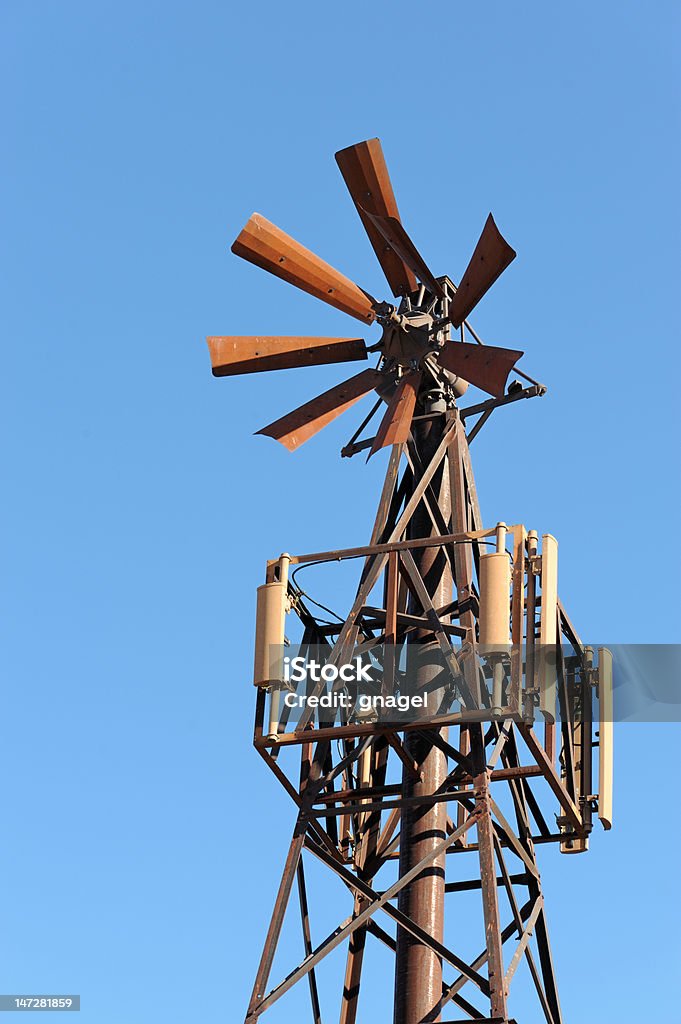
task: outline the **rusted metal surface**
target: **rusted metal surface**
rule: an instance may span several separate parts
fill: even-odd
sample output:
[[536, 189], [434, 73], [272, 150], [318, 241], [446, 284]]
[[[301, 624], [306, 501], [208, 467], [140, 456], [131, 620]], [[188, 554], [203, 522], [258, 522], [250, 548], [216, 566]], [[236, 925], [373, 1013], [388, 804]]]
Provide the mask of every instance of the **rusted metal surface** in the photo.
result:
[[437, 281], [399, 220], [394, 217], [377, 215], [364, 208], [363, 212], [390, 248], [415, 275], [424, 283], [431, 293], [441, 299], [445, 297], [445, 292], [441, 284]]
[[[396, 551], [417, 551], [426, 547], [436, 547], [482, 540], [495, 534], [495, 528], [473, 531], [466, 531], [425, 538], [415, 538], [407, 540], [394, 540], [349, 548], [292, 555], [290, 559], [292, 566], [315, 561], [341, 561], [363, 557], [370, 558]], [[424, 478], [420, 481], [417, 489], [420, 497], [424, 495], [427, 485]], [[279, 559], [273, 559], [268, 564], [278, 564]], [[404, 526], [404, 517], [400, 515], [400, 525]], [[393, 530], [391, 535], [397, 535], [398, 530]], [[410, 497], [410, 507], [413, 502]]]
[[[536, 385], [526, 388], [522, 388], [504, 396], [503, 398], [487, 400], [484, 402], [460, 409], [459, 412], [462, 420], [465, 421], [472, 416], [491, 412], [496, 409], [523, 399], [543, 396], [546, 392], [546, 388], [542, 385]], [[519, 373], [517, 366], [514, 372]]]
[[388, 406], [378, 430], [371, 449], [370, 455], [389, 445], [406, 443], [410, 433], [418, 389], [422, 378], [422, 373], [414, 371], [402, 377]]
[[439, 353], [439, 363], [454, 373], [463, 377], [471, 383], [498, 398], [503, 396], [508, 375], [515, 364], [524, 353], [518, 350], [513, 350], [491, 346], [480, 346], [473, 344], [449, 341]]
[[[292, 732], [280, 732], [275, 740], [262, 736], [255, 745], [260, 749], [299, 745], [308, 734], [312, 739], [318, 740], [354, 738], [371, 736], [381, 731], [381, 727], [371, 724], [334, 725], [326, 727], [309, 728], [309, 719]], [[489, 720], [490, 712], [488, 708], [477, 710], [467, 710], [460, 712], [454, 712], [429, 718], [428, 725], [433, 729], [440, 729], [465, 722], [468, 726], [471, 722], [484, 722]], [[404, 732], [421, 730], [424, 726], [416, 721], [401, 723], [401, 727]]]
[[[503, 953], [493, 850], [493, 834], [489, 794], [490, 774], [488, 770], [482, 726], [470, 724], [467, 731], [467, 744], [471, 750], [470, 759], [474, 767], [475, 808], [479, 811], [477, 826], [478, 850], [486, 945], [489, 968], [490, 1008], [492, 1014], [506, 1019], [506, 991], [503, 981]], [[477, 505], [474, 482], [467, 457], [467, 445], [462, 424], [457, 416], [447, 459], [451, 493], [451, 525], [453, 530], [470, 530], [474, 516], [473, 505]], [[469, 691], [473, 694], [478, 707], [483, 703], [475, 654], [475, 615], [473, 611], [473, 563], [471, 550], [467, 544], [455, 551], [455, 580], [460, 622], [467, 627], [467, 643], [471, 652], [463, 664]], [[460, 819], [464, 809], [460, 807], [458, 813]]]
[[[253, 214], [233, 244], [232, 252], [368, 325], [376, 320], [383, 326], [383, 336], [370, 350], [382, 352], [377, 370], [382, 376], [375, 389], [388, 401], [397, 384], [394, 371], [399, 368], [424, 371], [451, 395], [461, 395], [471, 382], [493, 394], [501, 405], [511, 398], [503, 393], [508, 373], [521, 353], [487, 347], [482, 354], [462, 340], [456, 347], [448, 341], [450, 323], [455, 322], [458, 308], [471, 309], [515, 254], [499, 233], [490, 215], [458, 291], [448, 277], [435, 278], [402, 225], [379, 140], [373, 138], [336, 153], [338, 164], [375, 250], [395, 295], [401, 297], [399, 308], [376, 299], [258, 213]], [[219, 376], [366, 358], [367, 350], [361, 339], [228, 337], [220, 335], [209, 338], [214, 373]], [[368, 447], [374, 452], [390, 442], [389, 418], [373, 440], [357, 442], [365, 423], [342, 452], [349, 455]], [[392, 429], [398, 438], [404, 438], [407, 416], [401, 412]], [[471, 433], [472, 437], [487, 417], [485, 413]], [[261, 432], [271, 435], [278, 422]]]
[[353, 282], [258, 213], [254, 213], [232, 245], [232, 250], [235, 254], [348, 314], [366, 323], [372, 323], [375, 318], [374, 300]]
[[[384, 892], [380, 894], [361, 879], [353, 876], [349, 870], [338, 863], [332, 862], [332, 858], [312, 841], [306, 841], [306, 847], [322, 860], [347, 883], [348, 887], [362, 894], [370, 901], [364, 912], [364, 921], [380, 908], [405, 930], [440, 958], [455, 966], [485, 994], [489, 994], [489, 986], [485, 978], [479, 974], [476, 968], [468, 964], [401, 910], [392, 906], [389, 902], [443, 856], [477, 821], [477, 811], [473, 810], [462, 825], [437, 843], [416, 863]], [[358, 925], [356, 918], [351, 927], [353, 932]]]
[[362, 910], [338, 928], [282, 982], [262, 998], [252, 1003], [245, 1021], [251, 1022], [272, 1005], [299, 980], [307, 975], [325, 956], [367, 923], [376, 910], [382, 910], [439, 957], [445, 958], [459, 968], [485, 992], [488, 988], [486, 980], [421, 927], [389, 902], [435, 861], [466, 831], [475, 824], [476, 815], [473, 811], [462, 827], [437, 844], [403, 876], [380, 894], [351, 873], [308, 839], [305, 845], [318, 857], [326, 863], [354, 889], [369, 898]]
[[214, 376], [224, 376], [331, 363], [367, 359], [366, 346], [363, 339], [352, 338], [255, 336], [209, 336], [207, 340]]
[[263, 952], [258, 969], [249, 1006], [249, 1015], [264, 997], [270, 974], [278, 941], [285, 915], [305, 838], [305, 827], [299, 817], [294, 832], [277, 895]]
[[[300, 912], [305, 955], [310, 956], [313, 950], [310, 927], [308, 902], [304, 868], [302, 859], [299, 859], [297, 867], [297, 876]], [[322, 1020], [316, 975], [313, 967], [308, 976], [313, 1024], [322, 1024]]]
[[546, 780], [556, 796], [566, 816], [573, 828], [579, 832], [583, 824], [580, 812], [561, 781], [553, 765], [549, 760], [543, 746], [532, 729], [525, 725], [521, 725], [520, 730], [529, 748], [536, 758], [538, 763], [544, 770]]
[[[300, 980], [308, 979], [313, 1024], [323, 1020], [315, 968], [342, 943], [346, 945], [345, 975], [340, 998], [340, 1024], [361, 1021], [362, 973], [368, 944], [378, 940], [396, 956], [393, 1024], [434, 1023], [452, 1003], [474, 1020], [509, 1024], [508, 989], [524, 959], [546, 1024], [562, 1024], [535, 847], [555, 843], [567, 850], [586, 849], [594, 808], [591, 753], [595, 725], [585, 704], [596, 684], [609, 701], [607, 651], [599, 674], [551, 586], [560, 656], [556, 687], [561, 729], [548, 722], [542, 741], [530, 725], [539, 706], [536, 631], [544, 600], [535, 590], [540, 564], [533, 538], [522, 525], [509, 526], [511, 563], [511, 652], [493, 662], [480, 654], [481, 558], [488, 543], [506, 553], [506, 528], [483, 528], [464, 425], [467, 417], [481, 417], [468, 433], [471, 440], [498, 407], [545, 392], [544, 386], [517, 370], [532, 387], [504, 387], [521, 351], [486, 347], [465, 318], [515, 255], [489, 217], [458, 290], [447, 277], [435, 279], [402, 226], [378, 139], [338, 152], [338, 164], [399, 306], [378, 301], [262, 217], [254, 214], [233, 246], [235, 253], [369, 325], [375, 319], [383, 326], [378, 365], [333, 388], [261, 430], [293, 450], [373, 389], [389, 406], [374, 438], [360, 439], [377, 406], [356, 431], [344, 454], [393, 446], [369, 545], [272, 559], [267, 565], [266, 584], [279, 588], [303, 627], [303, 647], [330, 644], [333, 664], [387, 642], [419, 653], [419, 684], [432, 687], [431, 716], [396, 723], [342, 712], [336, 717], [309, 704], [297, 720], [286, 710], [273, 714], [279, 683], [260, 670], [253, 744], [296, 807], [297, 819], [246, 1019], [252, 1024]], [[215, 374], [225, 375], [366, 358], [366, 345], [357, 338], [219, 337], [209, 339]], [[336, 623], [318, 612], [286, 567], [359, 558], [359, 581], [349, 612]], [[343, 882], [354, 898], [352, 913], [315, 948], [312, 941], [313, 901], [308, 904], [303, 859], [314, 856]], [[477, 889], [481, 892], [480, 932], [485, 948], [472, 962], [444, 944], [445, 897]], [[293, 882], [298, 878], [304, 960], [271, 990], [269, 979]], [[493, 399], [458, 410], [462, 379], [491, 392]], [[386, 656], [380, 694], [403, 692], [394, 657]], [[477, 863], [478, 877], [448, 880], [447, 873], [467, 853]], [[606, 735], [599, 775], [611, 785], [610, 738]], [[506, 638], [505, 589], [498, 606], [498, 636]], [[557, 828], [541, 804], [547, 797], [558, 801]], [[611, 815], [607, 791], [598, 807], [607, 828]], [[394, 940], [375, 918], [386, 915], [398, 932]], [[444, 660], [440, 675], [433, 675], [432, 651]], [[527, 460], [515, 458], [514, 473], [527, 472]], [[461, 341], [449, 341], [451, 324], [461, 328]], [[318, 696], [325, 683], [308, 685], [308, 696]], [[467, 331], [479, 345], [466, 344]]]
[[381, 379], [381, 375], [375, 370], [366, 370], [357, 375], [327, 391], [258, 431], [258, 433], [272, 437], [293, 451], [372, 390]]
[[[348, 944], [348, 952], [343, 987], [339, 1024], [355, 1024], [357, 1017], [362, 969], [367, 936], [368, 925], [358, 929], [350, 938]], [[362, 896], [356, 894], [353, 915], [357, 915], [361, 912], [364, 901]]]
[[385, 615], [383, 625], [385, 638], [386, 652], [384, 675], [382, 683], [382, 695], [394, 694], [395, 689], [395, 676], [397, 664], [396, 646], [398, 641], [398, 632], [400, 597], [399, 556], [397, 552], [390, 552], [384, 587]]
[[379, 138], [371, 139], [346, 148], [336, 153], [335, 158], [375, 253], [395, 297], [412, 293], [417, 287], [416, 277], [395, 251], [389, 246], [367, 214], [372, 214], [399, 219], [399, 213]]
[[468, 317], [479, 301], [513, 260], [516, 254], [500, 233], [491, 213], [487, 220], [470, 261], [465, 271], [449, 309], [449, 319], [454, 327], [458, 327]]
[[[430, 1015], [441, 994], [442, 982], [442, 963], [436, 953], [415, 940], [412, 934], [401, 929], [397, 933], [395, 976], [395, 1024], [432, 1019]], [[417, 803], [404, 808], [402, 812], [399, 870], [402, 877], [446, 836], [446, 803], [429, 804]], [[397, 906], [438, 941], [443, 940], [444, 930], [445, 861], [443, 853], [428, 870], [415, 879], [403, 893]], [[420, 737], [414, 739], [408, 734], [408, 750], [419, 766], [421, 778], [418, 782], [410, 771], [404, 770], [403, 791], [406, 798], [431, 794], [442, 782], [447, 773], [446, 758], [440, 750]]]
[[[477, 827], [479, 863], [484, 920], [489, 969], [488, 974], [490, 989], [490, 1007], [492, 1015], [505, 1019], [507, 1015], [507, 990], [504, 976], [503, 945], [501, 938], [501, 929], [494, 857], [493, 827], [489, 794], [490, 776], [484, 767], [484, 746], [480, 742], [473, 755], [479, 758], [483, 770], [475, 777], [476, 799], [476, 806], [479, 811]], [[481, 731], [479, 727], [476, 731], [476, 739], [480, 739]]]
[[[470, 1012], [473, 1005], [460, 994], [461, 985], [472, 982], [469, 972], [450, 985], [440, 979], [440, 996], [436, 990], [441, 964], [464, 962], [438, 938], [444, 896], [468, 889], [446, 881], [446, 863], [450, 854], [475, 853], [479, 860], [486, 940], [485, 954], [465, 967], [479, 977], [480, 966], [487, 965], [488, 974], [482, 990], [493, 1014], [504, 1014], [508, 987], [522, 958], [526, 961], [548, 1024], [560, 1024], [561, 1019], [534, 846], [565, 841], [565, 831], [551, 834], [527, 781], [540, 778], [558, 798], [563, 816], [577, 836], [583, 828], [575, 795], [581, 779], [572, 754], [567, 758], [568, 778], [560, 779], [537, 736], [507, 709], [489, 730], [489, 708], [465, 711], [472, 750], [454, 748], [440, 729], [460, 716], [405, 723], [402, 740], [378, 724], [316, 725], [269, 740], [256, 728], [256, 743], [264, 749], [325, 747], [327, 759], [314, 788], [301, 791], [309, 833], [305, 845], [347, 881], [355, 877], [356, 914], [325, 943], [311, 952], [298, 970], [258, 1003], [249, 1021], [278, 1000], [297, 978], [309, 977], [316, 964], [346, 936], [349, 942], [340, 1018], [348, 1024], [358, 1021], [362, 967], [368, 937], [384, 934], [371, 918], [376, 910], [390, 914], [398, 927], [395, 1013], [416, 1013], [395, 1020], [436, 1020], [447, 1000]], [[435, 464], [425, 456], [409, 462], [410, 486], [404, 490], [397, 477], [399, 445], [393, 451], [370, 546], [290, 557], [290, 564], [363, 557], [364, 571], [350, 618], [337, 627], [338, 635], [357, 629], [358, 616], [370, 616], [395, 639], [413, 632], [445, 642], [446, 609], [455, 608], [459, 627], [476, 606], [465, 599], [472, 591], [473, 545], [494, 535], [498, 546], [499, 528], [471, 530], [481, 522], [462, 424], [456, 418], [447, 428], [444, 418], [433, 441]], [[343, 759], [334, 768], [330, 740], [345, 744], [384, 742], [385, 755], [399, 759], [405, 775], [399, 788], [377, 775], [375, 754], [360, 773], [362, 784], [349, 786]], [[525, 528], [510, 527], [514, 568], [513, 641], [519, 651], [522, 643], [525, 578], [533, 566]], [[409, 876], [395, 907], [389, 909], [369, 880], [397, 858], [401, 877]], [[425, 839], [449, 837], [457, 830], [458, 838], [447, 845], [442, 863], [435, 857], [426, 873], [412, 873], [414, 852]], [[453, 567], [465, 585], [453, 603], [438, 591], [436, 581], [452, 567], [444, 549], [453, 540], [460, 556]], [[490, 793], [493, 785], [509, 785], [518, 823], [511, 825]], [[503, 927], [497, 895], [500, 884], [495, 858], [514, 914], [513, 925]], [[365, 598], [381, 572], [385, 572], [385, 609], [368, 607]], [[453, 499], [449, 528], [458, 533], [438, 534], [436, 522], [444, 522], [442, 480], [447, 480]], [[512, 719], [530, 747], [535, 763], [520, 764]], [[445, 771], [433, 772], [427, 760], [437, 751]], [[429, 487], [439, 506], [441, 521], [426, 504]], [[477, 842], [468, 838], [471, 811], [476, 811]], [[517, 858], [522, 873], [506, 868], [504, 854]], [[412, 605], [399, 585], [406, 577], [411, 581]], [[452, 825], [446, 809], [457, 806], [462, 819]], [[504, 947], [514, 935], [517, 943], [504, 963]], [[514, 893], [524, 885], [529, 897], [523, 904]], [[332, 779], [341, 773], [346, 783], [334, 791]], [[362, 751], [353, 745], [346, 758], [357, 760]], [[581, 739], [570, 722], [570, 745]], [[394, 497], [401, 492], [406, 508], [401, 513]], [[354, 837], [354, 855], [347, 842], [348, 826]], [[531, 947], [531, 930], [536, 934], [537, 961]], [[456, 768], [447, 772], [446, 756], [452, 756]], [[419, 1001], [430, 1006], [420, 1017]], [[407, 866], [405, 850], [413, 855]]]
[[[459, 623], [466, 631], [465, 640], [471, 652], [464, 662], [463, 670], [469, 692], [473, 695], [476, 707], [481, 705], [479, 680], [476, 661], [476, 621], [473, 603], [473, 569], [472, 546], [467, 544], [454, 546], [454, 581], [458, 606]], [[472, 519], [471, 502], [476, 501], [474, 481], [466, 472], [466, 459], [467, 445], [461, 423], [456, 417], [451, 440], [447, 453], [447, 465], [451, 498], [451, 525], [453, 531], [471, 533]]]
[[[396, 941], [394, 1024], [405, 1024], [438, 1019], [431, 1014], [442, 993], [442, 960], [433, 950], [416, 941], [413, 935], [399, 927]], [[407, 877], [417, 863], [434, 852], [446, 837], [447, 812], [446, 803], [427, 803], [406, 806], [402, 812], [399, 870], [400, 878]], [[434, 859], [428, 871], [419, 874], [400, 893], [398, 908], [440, 943], [444, 939], [445, 851]], [[404, 742], [407, 753], [420, 770], [418, 776], [405, 765], [402, 778], [402, 795], [405, 800], [431, 796], [441, 787], [448, 773], [446, 754], [424, 734], [406, 733]], [[426, 547], [417, 552], [414, 564], [432, 605], [445, 606], [452, 598], [452, 577], [449, 564], [441, 549]], [[445, 434], [443, 423], [428, 421], [414, 427], [414, 440], [421, 460], [427, 467], [437, 454]], [[413, 639], [419, 647], [420, 666], [417, 672], [417, 686], [424, 689], [430, 687], [436, 673], [428, 656], [428, 643], [418, 632]], [[445, 521], [449, 518], [451, 505], [450, 482], [442, 464], [433, 476], [433, 483]], [[409, 539], [433, 535], [434, 529], [423, 503], [415, 509], [408, 526]], [[410, 607], [409, 611], [425, 610], [424, 594], [420, 597], [422, 609]]]

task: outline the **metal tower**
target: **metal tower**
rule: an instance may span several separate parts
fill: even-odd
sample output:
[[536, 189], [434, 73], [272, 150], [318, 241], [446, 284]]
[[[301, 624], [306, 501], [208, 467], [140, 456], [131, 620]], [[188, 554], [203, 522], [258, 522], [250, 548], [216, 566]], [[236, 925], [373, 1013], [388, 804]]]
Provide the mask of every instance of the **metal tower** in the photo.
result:
[[[594, 811], [610, 829], [612, 772], [612, 665], [609, 651], [585, 648], [558, 596], [557, 543], [550, 534], [481, 519], [468, 445], [497, 408], [546, 391], [529, 377], [505, 390], [508, 373], [521, 353], [484, 346], [465, 318], [514, 254], [490, 220], [457, 289], [448, 277], [434, 278], [402, 229], [377, 139], [340, 152], [337, 161], [400, 306], [379, 303], [256, 214], [232, 248], [239, 254], [357, 317], [383, 325], [378, 364], [263, 429], [293, 449], [372, 388], [388, 407], [374, 437], [360, 439], [369, 415], [342, 454], [392, 446], [370, 543], [351, 549], [282, 556], [268, 561], [265, 582], [259, 587], [254, 679], [257, 689], [254, 745], [296, 806], [295, 825], [247, 1014], [252, 1024], [301, 980], [307, 980], [314, 1024], [323, 1021], [315, 968], [333, 949], [346, 946], [346, 969], [338, 988], [339, 1024], [357, 1022], [366, 943], [379, 942], [395, 953], [394, 1006], [383, 1019], [406, 1024], [458, 1019], [509, 1023], [509, 992], [516, 969], [524, 958], [547, 1024], [562, 1024], [536, 852], [539, 845], [556, 843], [564, 854], [587, 851]], [[363, 357], [361, 339], [218, 338], [209, 338], [214, 374], [223, 375]], [[350, 560], [358, 564], [358, 583], [352, 607], [335, 621], [295, 581], [300, 568]], [[304, 869], [309, 856], [323, 863], [347, 888], [346, 917], [316, 946]], [[304, 958], [289, 975], [271, 985], [272, 965], [295, 883], [298, 893]], [[479, 955], [459, 953], [444, 922], [457, 919], [457, 895], [479, 890]], [[361, 686], [341, 680], [337, 669], [357, 661], [372, 666], [369, 710], [360, 701]], [[316, 658], [331, 670], [325, 675], [307, 674], [298, 689], [291, 682], [284, 660], [294, 649], [307, 665]], [[489, 400], [462, 406], [468, 380], [492, 394]], [[558, 802], [554, 825], [542, 806], [548, 796]], [[591, 754], [599, 746], [598, 790]], [[401, 695], [410, 709], [395, 709]]]

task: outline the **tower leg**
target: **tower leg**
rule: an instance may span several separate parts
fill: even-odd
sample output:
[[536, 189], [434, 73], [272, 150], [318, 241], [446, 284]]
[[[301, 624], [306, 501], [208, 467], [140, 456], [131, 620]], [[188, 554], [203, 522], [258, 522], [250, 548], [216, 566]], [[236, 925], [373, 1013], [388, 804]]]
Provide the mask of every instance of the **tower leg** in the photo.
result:
[[485, 763], [485, 750], [481, 726], [473, 728], [473, 754], [478, 772], [474, 779], [477, 795], [475, 804], [483, 809], [477, 823], [477, 830], [481, 886], [490, 989], [490, 1000], [491, 1016], [507, 1020], [507, 994], [505, 988], [502, 938], [497, 887], [494, 845], [494, 835], [489, 794], [489, 775]]
[[246, 1019], [248, 1022], [257, 1020], [256, 1006], [265, 994], [279, 938], [305, 839], [305, 825], [299, 817], [295, 827], [273, 911], [250, 1002]]

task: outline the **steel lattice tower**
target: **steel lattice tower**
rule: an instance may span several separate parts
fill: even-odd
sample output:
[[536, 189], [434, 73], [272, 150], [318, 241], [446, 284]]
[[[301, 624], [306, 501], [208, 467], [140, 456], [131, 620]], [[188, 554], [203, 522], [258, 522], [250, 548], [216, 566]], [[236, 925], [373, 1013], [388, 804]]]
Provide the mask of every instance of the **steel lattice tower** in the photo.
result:
[[[448, 277], [434, 278], [402, 227], [377, 139], [336, 154], [344, 177], [399, 306], [378, 302], [256, 214], [234, 244], [233, 251], [361, 320], [382, 324], [379, 363], [263, 429], [292, 450], [372, 389], [388, 407], [374, 436], [361, 440], [369, 415], [342, 454], [392, 447], [370, 542], [362, 547], [274, 558], [258, 591], [255, 672], [257, 699], [254, 746], [296, 805], [295, 825], [247, 1014], [252, 1024], [302, 978], [309, 984], [312, 1021], [322, 1021], [315, 967], [335, 948], [346, 946], [346, 969], [338, 990], [340, 1024], [357, 1022], [366, 943], [379, 942], [395, 953], [394, 1024], [437, 1022], [454, 1007], [469, 1020], [508, 1022], [510, 983], [524, 958], [546, 1022], [562, 1024], [537, 858], [539, 845], [557, 843], [563, 853], [586, 852], [595, 810], [606, 828], [611, 824], [612, 742], [611, 657], [584, 646], [558, 596], [556, 539], [518, 525], [482, 523], [468, 446], [496, 409], [546, 390], [529, 376], [505, 390], [509, 371], [522, 353], [483, 346], [466, 316], [515, 255], [490, 219], [457, 289]], [[295, 621], [302, 653], [325, 651], [328, 666], [378, 654], [380, 696], [388, 699], [406, 686], [396, 653], [405, 649], [415, 666], [415, 690], [428, 696], [422, 711], [401, 719], [392, 714], [360, 715], [356, 706], [327, 712], [313, 701], [338, 686], [307, 682], [305, 710], [294, 720], [284, 697], [291, 688], [281, 670], [281, 651]], [[214, 373], [221, 375], [361, 358], [369, 351], [359, 338], [227, 338], [209, 337]], [[359, 564], [357, 590], [348, 613], [331, 623], [295, 582], [300, 567], [349, 561]], [[309, 856], [323, 863], [346, 886], [349, 914], [320, 944], [314, 946], [304, 864]], [[480, 891], [480, 953], [471, 959], [446, 945], [445, 923], [459, 893]], [[270, 974], [294, 884], [298, 888], [304, 960], [271, 989]], [[492, 394], [491, 399], [461, 407], [468, 381]], [[547, 795], [557, 801], [556, 825], [551, 827], [541, 806]], [[598, 794], [591, 754], [599, 744]], [[472, 865], [462, 879], [460, 864]]]

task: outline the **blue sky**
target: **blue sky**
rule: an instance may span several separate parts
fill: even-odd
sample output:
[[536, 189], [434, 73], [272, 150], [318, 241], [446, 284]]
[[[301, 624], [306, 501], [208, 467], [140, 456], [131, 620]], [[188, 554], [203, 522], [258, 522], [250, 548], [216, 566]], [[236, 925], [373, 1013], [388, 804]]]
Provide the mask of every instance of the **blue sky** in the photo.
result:
[[[382, 466], [337, 457], [362, 415], [354, 410], [293, 456], [254, 430], [340, 380], [343, 368], [317, 368], [232, 380], [211, 379], [205, 334], [355, 334], [357, 323], [230, 255], [229, 245], [250, 213], [257, 209], [373, 293], [387, 298], [386, 287], [332, 158], [336, 149], [380, 135], [405, 223], [435, 272], [460, 276], [490, 208], [519, 257], [481, 303], [472, 321], [486, 342], [525, 349], [524, 369], [550, 387], [547, 396], [497, 412], [473, 446], [484, 521], [523, 522], [560, 538], [560, 592], [581, 632], [604, 642], [679, 642], [677, 511], [678, 504], [679, 20], [677, 4], [601, 3], [357, 4], [57, 3], [5, 1], [2, 10], [0, 90], [3, 100], [3, 321], [0, 647], [3, 667], [0, 991], [81, 992], [84, 1024], [239, 1020], [247, 1000], [293, 818], [292, 805], [250, 747], [254, 695], [249, 681], [254, 594], [268, 556], [366, 541]], [[566, 1021], [633, 1024], [647, 1016], [651, 986], [666, 983], [681, 953], [670, 887], [675, 883], [678, 824], [671, 812], [679, 726], [628, 725], [617, 728], [616, 826], [611, 835], [596, 834], [588, 857], [540, 855]], [[316, 942], [349, 910], [323, 874], [313, 872]], [[378, 960], [360, 1018], [376, 1021], [392, 985], [388, 960]], [[292, 1021], [308, 996], [303, 988], [270, 1017]], [[672, 1020], [671, 988], [654, 996], [658, 1019]], [[322, 978], [336, 985], [342, 965], [334, 960]], [[293, 936], [281, 974], [300, 953]]]

